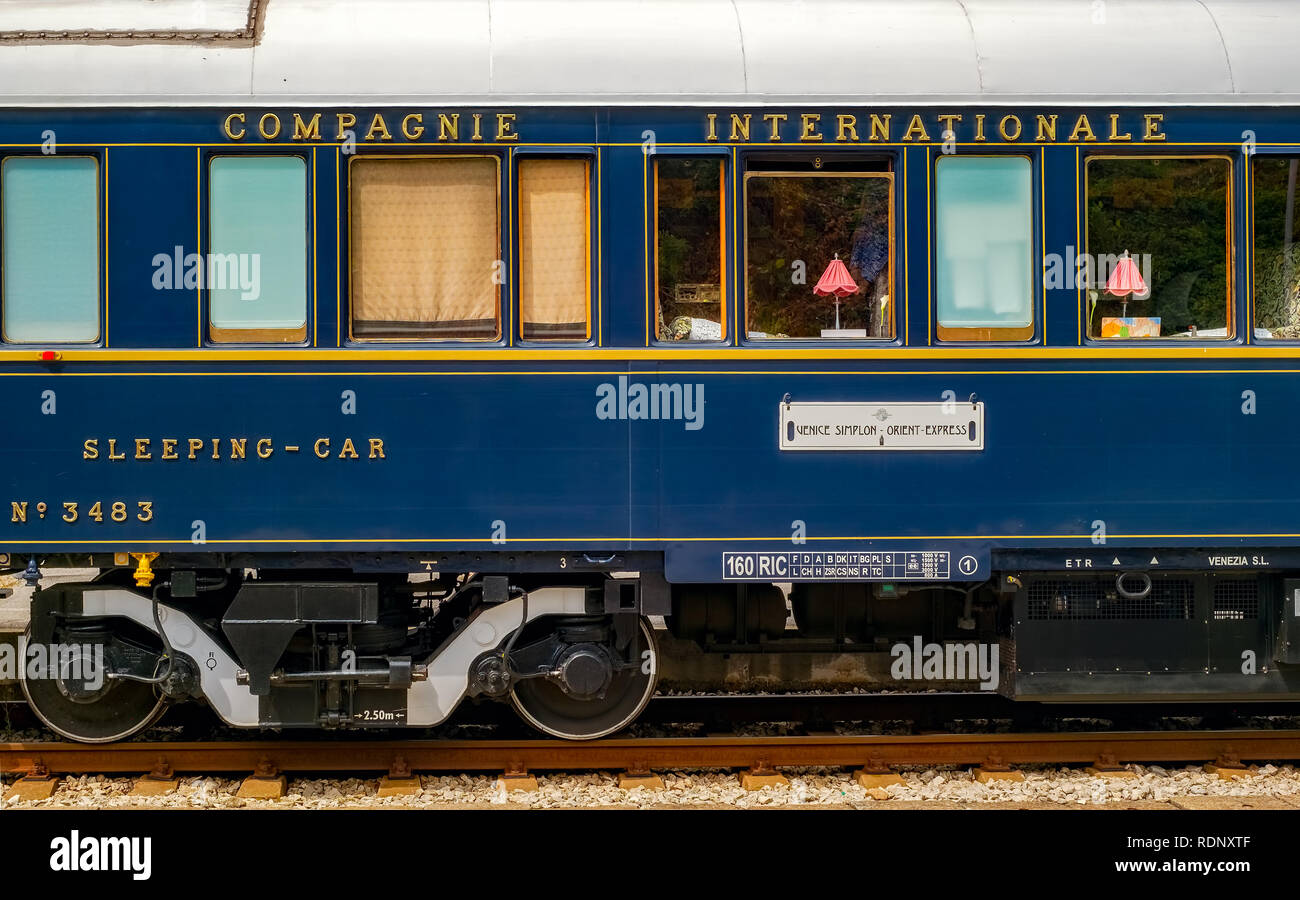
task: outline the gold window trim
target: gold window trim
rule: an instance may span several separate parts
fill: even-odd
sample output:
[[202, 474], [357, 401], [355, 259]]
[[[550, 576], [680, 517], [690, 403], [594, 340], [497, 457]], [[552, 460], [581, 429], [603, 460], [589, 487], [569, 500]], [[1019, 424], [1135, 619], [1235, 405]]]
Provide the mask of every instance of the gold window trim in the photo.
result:
[[[305, 294], [304, 324], [297, 328], [223, 328], [212, 324], [211, 288], [205, 284], [203, 291], [205, 300], [208, 340], [213, 343], [278, 343], [291, 344], [306, 343], [311, 318], [309, 294]], [[311, 167], [304, 156], [292, 153], [214, 153], [208, 158], [207, 171], [208, 191], [206, 197], [207, 224], [206, 239], [209, 254], [214, 245], [212, 233], [212, 206], [211, 179], [212, 165], [219, 159], [240, 158], [295, 158], [304, 162], [304, 196], [306, 203], [307, 222], [311, 219], [315, 193], [310, 188], [310, 177]], [[307, 269], [304, 274], [304, 285], [309, 285], [314, 257], [315, 248], [308, 245], [305, 233], [303, 245], [309, 247], [310, 252], [306, 254]], [[201, 256], [200, 260], [206, 278], [207, 267], [205, 258]]]
[[209, 313], [209, 340], [215, 343], [302, 343], [306, 341], [308, 327], [306, 323], [297, 329], [255, 328], [220, 328], [211, 323]]
[[1282, 153], [1253, 153], [1245, 160], [1249, 219], [1247, 225], [1250, 238], [1246, 251], [1248, 255], [1247, 274], [1247, 291], [1248, 299], [1247, 314], [1248, 338], [1253, 341], [1270, 342], [1295, 342], [1294, 338], [1263, 337], [1258, 334], [1257, 298], [1256, 289], [1258, 274], [1256, 255], [1257, 232], [1256, 223], [1257, 212], [1255, 196], [1256, 186], [1255, 164], [1262, 159], [1285, 160], [1289, 161], [1300, 159], [1300, 151], [1290, 150]]
[[653, 287], [654, 295], [652, 329], [651, 333], [654, 341], [665, 346], [679, 347], [688, 344], [692, 346], [727, 343], [729, 337], [726, 280], [727, 236], [726, 229], [726, 207], [728, 198], [726, 190], [726, 159], [720, 156], [705, 156], [673, 155], [670, 159], [705, 160], [716, 160], [719, 168], [719, 265], [721, 338], [715, 341], [668, 342], [659, 338], [658, 325], [661, 315], [659, 273], [659, 163], [663, 160], [657, 156], [654, 167], [653, 191], [654, 277]]
[[1235, 264], [1236, 260], [1233, 212], [1233, 182], [1235, 171], [1233, 156], [1223, 153], [1187, 153], [1169, 154], [1148, 153], [1144, 154], [1090, 154], [1084, 158], [1082, 191], [1083, 227], [1080, 252], [1092, 256], [1088, 242], [1088, 168], [1093, 160], [1166, 159], [1221, 159], [1227, 162], [1225, 212], [1226, 230], [1226, 270], [1227, 278], [1225, 324], [1225, 337], [1204, 337], [1174, 338], [1170, 336], [1155, 338], [1104, 338], [1092, 335], [1088, 326], [1088, 300], [1086, 287], [1083, 292], [1078, 312], [1086, 341], [1100, 344], [1125, 343], [1148, 341], [1184, 343], [1190, 341], [1226, 342], [1237, 339], [1235, 318], [1233, 314], [1236, 284]]
[[376, 160], [395, 161], [433, 159], [490, 159], [496, 166], [496, 258], [502, 261], [501, 244], [501, 157], [495, 154], [402, 154], [370, 153], [366, 154], [354, 154], [348, 159], [345, 219], [348, 239], [347, 248], [347, 261], [348, 271], [347, 338], [350, 343], [414, 343], [437, 344], [498, 343], [502, 337], [501, 294], [500, 285], [496, 285], [495, 335], [476, 338], [362, 337], [356, 336], [353, 332], [354, 311], [352, 301], [353, 295], [352, 250], [352, 191], [353, 179], [351, 166], [358, 161], [372, 161]]
[[[6, 344], [33, 346], [55, 345], [84, 346], [99, 344], [103, 336], [106, 311], [105, 296], [105, 262], [107, 237], [105, 227], [103, 206], [106, 194], [106, 190], [103, 184], [103, 168], [98, 157], [92, 154], [60, 154], [56, 156], [29, 154], [7, 154], [0, 162], [0, 203], [3, 203], [3, 169], [11, 160], [28, 159], [90, 159], [95, 164], [97, 256], [97, 329], [94, 337], [85, 341], [35, 341], [13, 340], [6, 333], [4, 327], [6, 316], [2, 313], [6, 308], [5, 288], [6, 280], [0, 271], [0, 341]], [[3, 242], [0, 238], [0, 266], [3, 266]], [[3, 207], [0, 205], [0, 228], [3, 228]]]
[[936, 336], [940, 341], [967, 342], [1023, 342], [1033, 339], [1037, 325], [1035, 296], [1034, 264], [1032, 251], [1036, 236], [1034, 227], [1033, 192], [1034, 158], [1028, 154], [1010, 154], [983, 153], [979, 154], [963, 154], [951, 157], [939, 156], [934, 163], [935, 190], [934, 195], [934, 214], [936, 221], [936, 230], [933, 246], [930, 250], [936, 262], [936, 296], [937, 292], [937, 268], [938, 252], [937, 219], [939, 206], [937, 180], [938, 166], [944, 159], [999, 158], [1018, 158], [1028, 160], [1030, 164], [1031, 207], [1029, 211], [1031, 246], [1031, 258], [1028, 274], [1030, 282], [1030, 322], [1027, 326], [986, 327], [945, 326], [940, 322], [936, 298], [934, 309]]
[[888, 310], [889, 334], [882, 337], [858, 339], [878, 343], [897, 340], [897, 308], [895, 264], [896, 260], [895, 195], [895, 174], [892, 170], [881, 172], [851, 172], [747, 171], [744, 176], [744, 192], [741, 198], [744, 212], [742, 246], [742, 263], [744, 274], [744, 333], [742, 337], [745, 342], [782, 344], [797, 341], [811, 341], [830, 344], [846, 344], [852, 341], [816, 337], [751, 339], [749, 335], [751, 331], [749, 317], [750, 300], [748, 274], [748, 187], [750, 178], [884, 178], [889, 185], [888, 202], [889, 255]]
[[[592, 160], [589, 156], [534, 154], [526, 154], [515, 159], [515, 171], [514, 212], [519, 224], [518, 233], [515, 238], [520, 275], [516, 282], [515, 301], [518, 311], [518, 325], [516, 337], [521, 343], [581, 343], [590, 341], [592, 334], [592, 317], [591, 310], [592, 280], [591, 275], [592, 233], [591, 222], [592, 218], [591, 199]], [[584, 247], [584, 308], [585, 330], [583, 338], [559, 337], [524, 337], [523, 278], [522, 272], [524, 256], [522, 193], [518, 186], [518, 168], [527, 161], [564, 160], [580, 161], [584, 164], [583, 223]]]

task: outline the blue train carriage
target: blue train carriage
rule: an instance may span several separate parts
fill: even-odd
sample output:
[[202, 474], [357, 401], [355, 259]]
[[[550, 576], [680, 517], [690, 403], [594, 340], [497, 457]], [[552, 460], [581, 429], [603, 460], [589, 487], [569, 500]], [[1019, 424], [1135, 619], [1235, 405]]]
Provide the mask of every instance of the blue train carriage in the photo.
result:
[[[74, 27], [40, 3], [11, 3], [0, 49], [1, 372], [9, 401], [0, 561], [34, 591], [20, 673], [26, 698], [49, 727], [79, 741], [119, 740], [185, 699], [206, 702], [225, 722], [244, 727], [425, 727], [444, 722], [465, 698], [508, 701], [540, 731], [572, 739], [623, 729], [672, 671], [860, 674], [876, 686], [996, 690], [1020, 700], [1244, 700], [1300, 693], [1294, 635], [1300, 559], [1295, 478], [1300, 279], [1292, 252], [1300, 137], [1290, 40], [1300, 16], [1288, 3], [958, 4], [703, 2], [603, 6], [543, 1], [486, 4], [276, 2], [218, 7], [203, 24], [127, 3]], [[55, 582], [58, 567], [90, 567], [94, 579]]]

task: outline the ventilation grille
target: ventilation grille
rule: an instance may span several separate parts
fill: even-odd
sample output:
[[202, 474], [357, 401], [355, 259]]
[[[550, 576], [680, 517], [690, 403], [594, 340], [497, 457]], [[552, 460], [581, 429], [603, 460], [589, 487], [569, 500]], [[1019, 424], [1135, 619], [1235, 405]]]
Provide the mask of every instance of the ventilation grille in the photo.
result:
[[1259, 619], [1259, 585], [1257, 580], [1231, 580], [1218, 582], [1214, 585], [1213, 600], [1213, 620], [1218, 621], [1241, 621]]
[[[1193, 582], [1189, 579], [1152, 579], [1150, 594], [1141, 599], [1126, 599], [1117, 592], [1114, 580], [1072, 579], [1044, 580], [1031, 583], [1028, 588], [1028, 616], [1030, 620], [1189, 620], [1194, 617]], [[1131, 593], [1136, 585], [1127, 585]]]

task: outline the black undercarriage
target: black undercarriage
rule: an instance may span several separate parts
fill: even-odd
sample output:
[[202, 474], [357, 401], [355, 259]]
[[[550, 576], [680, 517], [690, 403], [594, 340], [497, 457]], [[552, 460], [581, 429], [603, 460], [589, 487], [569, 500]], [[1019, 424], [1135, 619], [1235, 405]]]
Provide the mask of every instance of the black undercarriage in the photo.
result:
[[[501, 563], [505, 558], [463, 554], [425, 561], [446, 568], [397, 571], [402, 555], [373, 557], [371, 568], [331, 568], [230, 566], [240, 555], [175, 555], [156, 559], [145, 585], [138, 567], [107, 565], [92, 582], [51, 585], [33, 594], [29, 644], [98, 649], [107, 677], [96, 684], [68, 669], [24, 684], [29, 700], [51, 727], [80, 740], [118, 739], [154, 721], [169, 704], [204, 698], [202, 660], [174, 650], [161, 627], [83, 609], [83, 592], [116, 587], [186, 615], [239, 664], [236, 683], [257, 698], [257, 726], [278, 728], [387, 728], [407, 725], [409, 692], [430, 676], [430, 667], [487, 608], [514, 602], [523, 616], [464, 664], [464, 700], [509, 702], [527, 723], [562, 737], [588, 737], [624, 726], [638, 714], [656, 679], [698, 690], [740, 668], [762, 689], [835, 687], [821, 674], [800, 685], [800, 673], [833, 669], [840, 684], [887, 690], [969, 690], [1040, 702], [1300, 699], [1300, 649], [1292, 644], [1299, 581], [1281, 574], [1244, 571], [1006, 571], [983, 583], [668, 584], [652, 554], [566, 558], [562, 572], [544, 571], [552, 554], [514, 554], [509, 572], [456, 571], [471, 563]], [[527, 620], [528, 597], [540, 589], [559, 586], [578, 587], [586, 598], [579, 612]], [[648, 617], [663, 617], [658, 639]]]

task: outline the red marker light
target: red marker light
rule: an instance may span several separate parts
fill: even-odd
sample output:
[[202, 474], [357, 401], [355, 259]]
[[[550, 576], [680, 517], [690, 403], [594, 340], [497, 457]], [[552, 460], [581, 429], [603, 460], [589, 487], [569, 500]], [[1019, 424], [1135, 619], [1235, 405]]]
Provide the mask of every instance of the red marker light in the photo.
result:
[[45, 350], [40, 352], [40, 359], [44, 362], [52, 362], [60, 359], [60, 352], [53, 350]]

